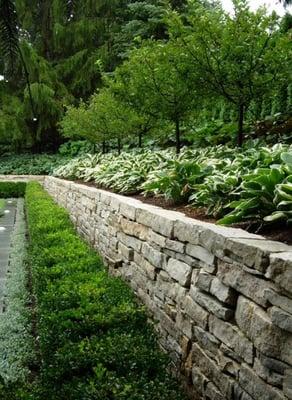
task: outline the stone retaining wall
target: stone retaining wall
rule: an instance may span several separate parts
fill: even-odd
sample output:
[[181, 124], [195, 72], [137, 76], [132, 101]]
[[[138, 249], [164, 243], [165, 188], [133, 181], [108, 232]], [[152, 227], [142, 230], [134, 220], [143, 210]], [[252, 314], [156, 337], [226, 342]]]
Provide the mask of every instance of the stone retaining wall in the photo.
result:
[[67, 208], [79, 232], [101, 253], [112, 272], [126, 280], [156, 319], [162, 347], [169, 352], [177, 368], [185, 378], [194, 399], [273, 400], [292, 399], [292, 247], [281, 243], [267, 240], [260, 236], [250, 234], [242, 230], [227, 228], [187, 218], [183, 214], [144, 204], [140, 201], [47, 176], [43, 185], [58, 203]]
[[0, 175], [0, 182], [22, 182], [37, 181], [41, 183], [44, 181], [45, 176], [41, 175]]

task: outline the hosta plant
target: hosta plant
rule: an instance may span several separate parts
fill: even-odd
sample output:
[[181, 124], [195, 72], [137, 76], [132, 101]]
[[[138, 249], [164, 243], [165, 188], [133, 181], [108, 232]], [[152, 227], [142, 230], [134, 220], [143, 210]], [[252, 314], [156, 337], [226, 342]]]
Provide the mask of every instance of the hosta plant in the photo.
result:
[[243, 177], [243, 181], [236, 193], [239, 199], [231, 202], [228, 206], [234, 210], [218, 221], [219, 224], [230, 224], [245, 221], [249, 221], [262, 223], [263, 218], [273, 212], [276, 207], [274, 203], [274, 192], [277, 185], [283, 182], [285, 178], [285, 173], [281, 167], [276, 167], [272, 168], [259, 168], [253, 173]]

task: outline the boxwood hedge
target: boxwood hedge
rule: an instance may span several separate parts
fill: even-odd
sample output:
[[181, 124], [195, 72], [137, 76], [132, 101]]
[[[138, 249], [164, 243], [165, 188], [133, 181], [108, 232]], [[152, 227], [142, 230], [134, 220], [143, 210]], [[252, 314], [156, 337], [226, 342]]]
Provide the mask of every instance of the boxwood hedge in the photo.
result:
[[33, 399], [102, 400], [179, 400], [184, 398], [177, 383], [168, 372], [169, 359], [159, 350], [151, 325], [147, 323], [147, 317], [143, 308], [137, 303], [131, 290], [119, 279], [109, 276], [103, 267], [101, 259], [76, 235], [66, 211], [55, 204], [38, 183], [29, 183], [27, 187], [26, 202], [30, 242], [30, 259], [32, 267], [33, 284], [36, 301], [36, 330], [39, 358], [39, 370], [32, 389]]

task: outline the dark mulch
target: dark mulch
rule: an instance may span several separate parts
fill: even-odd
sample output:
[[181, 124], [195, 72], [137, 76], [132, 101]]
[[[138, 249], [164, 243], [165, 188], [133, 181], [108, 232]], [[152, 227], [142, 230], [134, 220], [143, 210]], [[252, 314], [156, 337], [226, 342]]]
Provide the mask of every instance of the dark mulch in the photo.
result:
[[[202, 221], [213, 223], [216, 223], [216, 219], [205, 215], [205, 209], [193, 208], [186, 204], [176, 205], [162, 197], [146, 197], [140, 194], [128, 194], [127, 197], [131, 197], [141, 201], [148, 204], [160, 207], [166, 209], [180, 212], [184, 214], [188, 217]], [[292, 245], [292, 226], [288, 227], [287, 225], [283, 224], [264, 225], [262, 228], [252, 222], [243, 222], [245, 223], [235, 224], [232, 226], [235, 227], [240, 228], [248, 231], [252, 233], [256, 233], [265, 237], [270, 240], [280, 241], [287, 244]], [[93, 182], [86, 182], [79, 180], [74, 181], [77, 183], [88, 185], [87, 186], [99, 188], [110, 192], [114, 192], [114, 191], [100, 187]]]

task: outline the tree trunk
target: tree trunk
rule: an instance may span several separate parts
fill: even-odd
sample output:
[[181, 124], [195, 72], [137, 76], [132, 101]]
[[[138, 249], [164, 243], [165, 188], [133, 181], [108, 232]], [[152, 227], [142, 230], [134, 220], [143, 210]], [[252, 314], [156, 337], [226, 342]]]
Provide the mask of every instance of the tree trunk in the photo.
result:
[[142, 133], [143, 132], [139, 131], [139, 138], [138, 147], [141, 148], [142, 146]]
[[241, 147], [243, 143], [243, 134], [244, 116], [244, 106], [243, 104], [239, 104], [238, 115], [238, 135], [237, 142], [239, 147]]
[[118, 153], [120, 156], [121, 152], [121, 138], [118, 138]]
[[175, 127], [176, 143], [176, 153], [179, 154], [180, 152], [181, 146], [180, 129], [180, 121], [177, 119], [175, 122]]

